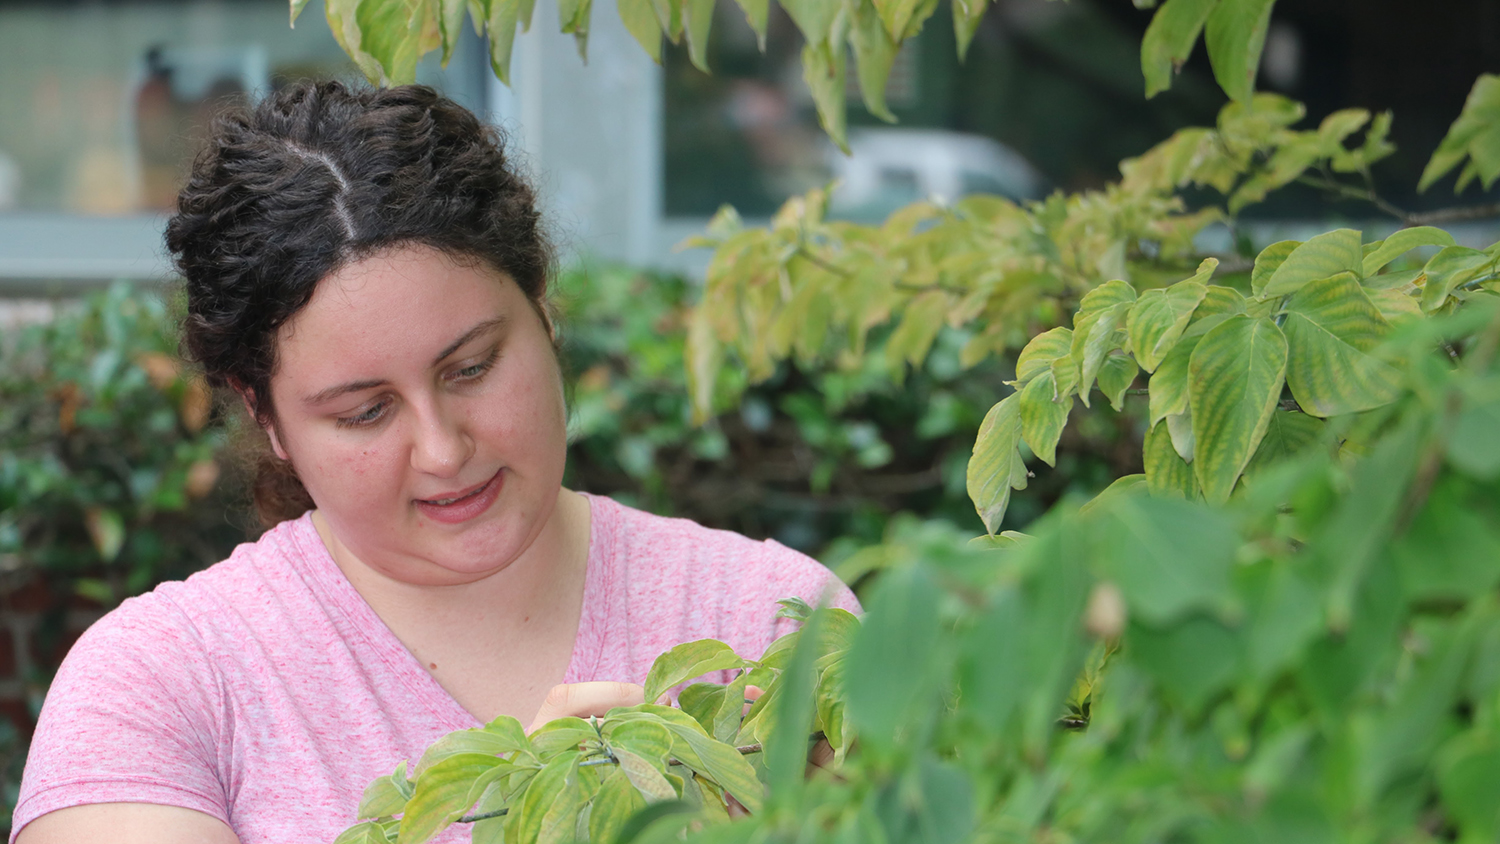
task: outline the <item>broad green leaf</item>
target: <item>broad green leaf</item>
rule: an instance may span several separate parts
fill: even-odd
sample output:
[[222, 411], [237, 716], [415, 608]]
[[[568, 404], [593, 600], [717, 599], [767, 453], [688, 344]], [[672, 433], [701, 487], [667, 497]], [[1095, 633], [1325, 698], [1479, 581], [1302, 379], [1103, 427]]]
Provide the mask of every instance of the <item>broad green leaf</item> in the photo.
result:
[[1309, 282], [1288, 299], [1282, 330], [1288, 346], [1287, 383], [1304, 412], [1322, 417], [1365, 411], [1391, 402], [1399, 392], [1400, 374], [1395, 368], [1369, 354], [1389, 332], [1389, 325], [1366, 295], [1353, 274], [1343, 273], [1332, 277]]
[[1122, 346], [1126, 339], [1125, 332], [1121, 330], [1136, 299], [1135, 291], [1127, 282], [1116, 279], [1096, 288], [1084, 296], [1074, 320], [1071, 354], [1079, 369], [1078, 393], [1085, 406], [1089, 406], [1089, 391], [1108, 353]]
[[1096, 559], [1102, 564], [1104, 575], [1121, 588], [1132, 616], [1152, 625], [1168, 625], [1192, 610], [1212, 611], [1229, 599], [1230, 572], [1240, 543], [1231, 523], [1218, 511], [1177, 498], [1120, 497], [1101, 512], [1094, 544]]
[[1207, 287], [1196, 280], [1188, 280], [1164, 289], [1151, 290], [1143, 293], [1128, 317], [1127, 330], [1136, 362], [1148, 372], [1154, 372], [1162, 359], [1178, 341], [1197, 307], [1207, 293]]
[[965, 62], [968, 47], [987, 8], [989, 0], [953, 0], [952, 9], [954, 28], [957, 41], [957, 50], [960, 63]]
[[695, 683], [683, 689], [678, 698], [678, 704], [683, 711], [691, 715], [708, 730], [712, 730], [715, 718], [725, 697], [725, 686], [712, 683]]
[[807, 45], [825, 44], [834, 40], [836, 35], [840, 41], [843, 36], [834, 32], [835, 20], [841, 10], [840, 4], [829, 3], [816, 0], [791, 0], [781, 4], [800, 30]]
[[1132, 625], [1128, 634], [1133, 662], [1153, 676], [1168, 694], [1194, 714], [1212, 696], [1229, 685], [1237, 675], [1242, 657], [1237, 637], [1221, 623], [1203, 615], [1195, 615], [1178, 624], [1162, 628]]
[[1458, 840], [1475, 842], [1493, 840], [1500, 836], [1500, 808], [1493, 796], [1500, 791], [1500, 748], [1491, 736], [1486, 740], [1474, 740], [1448, 753], [1437, 773], [1440, 795], [1448, 816], [1458, 826]]
[[378, 81], [392, 84], [406, 84], [414, 81], [416, 65], [421, 53], [420, 46], [422, 21], [405, 0], [360, 0], [354, 12], [354, 17], [360, 33], [359, 50], [376, 60], [384, 76]]
[[[1467, 98], [1464, 107], [1424, 169], [1418, 185], [1419, 192], [1424, 191], [1469, 156], [1474, 140], [1495, 124], [1500, 117], [1500, 76], [1492, 74], [1480, 74]], [[1455, 192], [1462, 192], [1462, 182]]]
[[[846, 155], [851, 154], [846, 140], [846, 126], [847, 118], [845, 110], [846, 62], [841, 35], [836, 34], [827, 39], [818, 41], [809, 40], [803, 47], [802, 58], [804, 77], [813, 96], [820, 122], [824, 130]], [[834, 7], [828, 3], [816, 3], [812, 0], [807, 0], [807, 4]]]
[[1019, 394], [1013, 394], [991, 407], [982, 423], [967, 469], [967, 490], [989, 534], [995, 533], [1004, 517], [1012, 489], [1023, 489], [1026, 484], [1026, 470], [1018, 450], [1021, 439], [1021, 423], [1019, 409]]
[[664, 775], [664, 768], [660, 763], [654, 764], [645, 758], [624, 748], [619, 748], [614, 751], [619, 761], [619, 769], [647, 803], [673, 799], [680, 796], [677, 791]]
[[708, 673], [743, 668], [748, 664], [725, 643], [710, 639], [704, 639], [675, 646], [655, 660], [644, 683], [646, 701], [654, 704], [663, 693], [677, 685]]
[[714, 0], [682, 0], [681, 11], [684, 29], [688, 43], [690, 60], [701, 72], [710, 73], [706, 56], [715, 3]]
[[[924, 567], [915, 566], [887, 572], [875, 587], [861, 632], [849, 653], [844, 675], [849, 720], [856, 726], [861, 740], [888, 746], [901, 726], [911, 723], [924, 698], [934, 694], [935, 668], [942, 631], [939, 608], [943, 594]], [[900, 676], [901, 682], [890, 682]]]
[[1050, 466], [1055, 465], [1055, 452], [1057, 442], [1065, 425], [1073, 403], [1071, 395], [1059, 401], [1054, 400], [1054, 381], [1050, 370], [1031, 381], [1020, 391], [1019, 408], [1022, 437], [1026, 443], [1038, 457]]
[[607, 743], [611, 749], [627, 749], [649, 761], [660, 763], [663, 770], [671, 751], [673, 740], [671, 731], [664, 724], [643, 720], [634, 720], [610, 725], [605, 731]]
[[1318, 441], [1323, 434], [1324, 424], [1318, 417], [1305, 413], [1277, 409], [1273, 414], [1271, 420], [1251, 462], [1246, 471], [1251, 472], [1267, 468], [1283, 460], [1294, 456]]
[[895, 115], [890, 112], [885, 100], [885, 87], [900, 45], [890, 35], [871, 0], [859, 0], [854, 9], [849, 38], [855, 57], [857, 73], [864, 102], [870, 113], [888, 122], [895, 122]]
[[1151, 494], [1158, 497], [1176, 497], [1190, 499], [1196, 497], [1196, 487], [1191, 466], [1184, 461], [1173, 446], [1167, 426], [1159, 424], [1149, 430], [1145, 439], [1143, 454], [1146, 481]]
[[493, 755], [485, 753], [459, 753], [447, 757], [430, 766], [416, 779], [414, 792], [406, 804], [399, 835], [400, 844], [423, 844], [463, 815], [478, 795], [470, 796], [477, 779], [506, 762]]
[[1456, 468], [1477, 478], [1489, 480], [1500, 474], [1500, 437], [1495, 436], [1500, 430], [1500, 402], [1496, 397], [1470, 396], [1466, 400], [1462, 410], [1455, 421], [1447, 443], [1446, 455], [1449, 463]]
[[1482, 273], [1491, 271], [1495, 258], [1482, 251], [1460, 246], [1450, 246], [1441, 250], [1428, 261], [1424, 268], [1425, 281], [1422, 298], [1422, 309], [1431, 312], [1441, 307], [1453, 291]]
[[545, 824], [551, 832], [556, 830], [557, 823], [547, 824], [549, 811], [557, 805], [571, 803], [569, 795], [577, 795], [577, 776], [580, 754], [576, 751], [564, 751], [551, 759], [533, 778], [519, 802], [507, 815], [506, 836], [507, 844], [537, 844]]
[[509, 85], [509, 65], [512, 53], [516, 29], [523, 11], [522, 7], [526, 0], [489, 0], [489, 15], [487, 23], [491, 66], [494, 73], [504, 84]]
[[1259, 253], [1255, 259], [1251, 277], [1251, 289], [1258, 295], [1262, 291], [1274, 272], [1283, 264], [1294, 250], [1301, 245], [1301, 241], [1287, 240], [1274, 243], [1268, 246]]
[[760, 51], [764, 54], [766, 47], [766, 37], [769, 9], [769, 0], [736, 0], [745, 14], [747, 22], [756, 34]]
[[831, 747], [837, 752], [836, 760], [841, 762], [852, 738], [852, 734], [844, 729], [846, 702], [844, 676], [847, 666], [846, 654], [840, 654], [820, 672], [815, 696], [815, 705], [817, 720]]
[[344, 831], [334, 840], [333, 844], [389, 844], [396, 841], [395, 837], [387, 834], [386, 825], [372, 821], [367, 821], [350, 827]]
[[1195, 311], [1185, 336], [1200, 334], [1207, 331], [1206, 323], [1215, 317], [1247, 313], [1247, 303], [1243, 295], [1233, 288], [1217, 285], [1208, 285], [1206, 294], [1203, 301]]
[[1123, 402], [1127, 391], [1134, 382], [1139, 372], [1139, 367], [1133, 358], [1121, 350], [1114, 350], [1106, 357], [1097, 374], [1098, 387], [1116, 411], [1123, 411]]
[[617, 769], [605, 776], [600, 788], [593, 801], [589, 819], [589, 841], [610, 844], [618, 839], [628, 819], [647, 806], [641, 794], [624, 772]]
[[1141, 51], [1141, 64], [1146, 83], [1146, 96], [1149, 98], [1171, 87], [1172, 75], [1180, 69], [1191, 53], [1206, 22], [1220, 0], [1165, 0], [1155, 13], [1142, 40]]
[[583, 743], [597, 739], [597, 731], [586, 721], [578, 717], [566, 716], [546, 723], [530, 734], [529, 739], [536, 754], [544, 757], [563, 750], [575, 749]]
[[656, 63], [661, 63], [663, 33], [651, 0], [617, 0], [618, 13], [626, 29], [636, 40]]
[[1414, 248], [1431, 245], [1442, 246], [1452, 246], [1456, 245], [1451, 234], [1443, 230], [1428, 226], [1419, 226], [1399, 230], [1386, 239], [1373, 251], [1364, 257], [1362, 265], [1362, 275], [1366, 278], [1372, 277], [1393, 260]]
[[[759, 811], [764, 799], [763, 789], [752, 767], [734, 747], [711, 737], [697, 720], [678, 709], [650, 704], [611, 711], [610, 720], [620, 722], [649, 719], [667, 728], [673, 735], [673, 754], [680, 763], [711, 779], [726, 790], [751, 812]], [[813, 631], [807, 646], [804, 650], [810, 657], [829, 638], [822, 629], [824, 620], [850, 614], [840, 610], [822, 610], [815, 614], [801, 632]], [[761, 700], [771, 696], [783, 686], [779, 681]], [[810, 687], [807, 691], [810, 700], [812, 691]]]
[[1205, 44], [1216, 79], [1230, 99], [1243, 102], [1251, 99], [1271, 14], [1275, 0], [1220, 0], [1206, 21]]
[[709, 734], [719, 741], [731, 744], [739, 734], [745, 713], [744, 704], [746, 697], [746, 690], [752, 678], [752, 672], [743, 672], [726, 686], [718, 708], [710, 722], [704, 725]]
[[[1153, 426], [1169, 416], [1185, 414], [1189, 408], [1189, 366], [1192, 353], [1205, 333], [1229, 317], [1225, 314], [1216, 314], [1209, 318], [1192, 323], [1182, 337], [1167, 353], [1148, 383], [1149, 403], [1149, 424]], [[1198, 309], [1203, 310], [1208, 303]]]
[[375, 779], [366, 787], [356, 812], [356, 817], [360, 819], [371, 819], [400, 814], [414, 791], [406, 775], [407, 763], [404, 759], [397, 766], [393, 774]]
[[1052, 361], [1070, 354], [1072, 346], [1073, 333], [1071, 329], [1063, 327], [1055, 327], [1032, 338], [1023, 349], [1017, 360], [1016, 380], [1015, 385], [1021, 387], [1042, 373], [1051, 371]]
[[441, 64], [445, 68], [461, 36], [463, 22], [468, 5], [468, 0], [435, 0], [439, 3], [438, 20], [442, 46]]
[[1229, 317], [1206, 334], [1193, 351], [1189, 367], [1189, 399], [1195, 445], [1194, 473], [1207, 501], [1216, 505], [1226, 501], [1260, 442], [1279, 399], [1287, 367], [1287, 340], [1272, 321], [1238, 315]]
[[1309, 281], [1333, 276], [1343, 272], [1350, 272], [1358, 276], [1362, 272], [1363, 260], [1360, 232], [1350, 229], [1338, 229], [1312, 238], [1296, 247], [1265, 281], [1264, 287], [1255, 289], [1256, 296], [1283, 296], [1293, 293]]
[[509, 716], [501, 716], [485, 727], [455, 731], [444, 736], [427, 748], [414, 771], [414, 775], [420, 777], [427, 768], [446, 757], [461, 753], [483, 753], [495, 755], [517, 752], [530, 753], [530, 744], [517, 720]]

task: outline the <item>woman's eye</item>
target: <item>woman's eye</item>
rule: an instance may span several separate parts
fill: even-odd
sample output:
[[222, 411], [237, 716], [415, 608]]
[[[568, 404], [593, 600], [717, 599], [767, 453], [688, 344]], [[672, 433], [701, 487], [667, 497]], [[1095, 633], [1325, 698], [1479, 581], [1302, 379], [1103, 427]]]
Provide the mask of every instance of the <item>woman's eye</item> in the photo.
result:
[[484, 360], [469, 366], [451, 372], [447, 379], [451, 382], [460, 382], [478, 380], [493, 367], [498, 357], [498, 348], [489, 354]]
[[372, 406], [366, 410], [356, 415], [345, 417], [337, 417], [335, 421], [339, 427], [361, 427], [370, 425], [377, 421], [383, 416], [388, 405], [388, 401], [383, 401]]

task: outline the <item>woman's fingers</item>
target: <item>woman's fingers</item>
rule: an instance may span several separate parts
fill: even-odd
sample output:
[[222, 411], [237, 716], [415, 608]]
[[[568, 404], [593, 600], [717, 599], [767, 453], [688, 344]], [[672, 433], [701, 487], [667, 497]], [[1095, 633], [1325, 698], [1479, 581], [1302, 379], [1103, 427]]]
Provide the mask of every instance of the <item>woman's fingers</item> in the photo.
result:
[[551, 689], [527, 732], [531, 732], [548, 722], [559, 718], [571, 716], [578, 717], [601, 716], [613, 708], [640, 705], [644, 700], [643, 686], [627, 683], [604, 681], [593, 681], [581, 683], [556, 685]]

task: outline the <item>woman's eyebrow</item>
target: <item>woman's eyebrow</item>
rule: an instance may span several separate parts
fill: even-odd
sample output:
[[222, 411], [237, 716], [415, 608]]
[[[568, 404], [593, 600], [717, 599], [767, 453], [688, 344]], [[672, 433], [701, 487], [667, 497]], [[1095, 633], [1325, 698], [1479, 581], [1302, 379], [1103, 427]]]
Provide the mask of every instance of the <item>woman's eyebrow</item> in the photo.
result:
[[[325, 389], [303, 399], [306, 404], [319, 405], [349, 393], [384, 386], [389, 382], [382, 379], [368, 379], [349, 382]], [[471, 340], [508, 322], [508, 317], [504, 315], [476, 324], [439, 353], [432, 363], [435, 367]]]
[[502, 325], [508, 321], [508, 316], [502, 315], [480, 323], [470, 329], [439, 353], [433, 361], [434, 367], [440, 363], [474, 338]]

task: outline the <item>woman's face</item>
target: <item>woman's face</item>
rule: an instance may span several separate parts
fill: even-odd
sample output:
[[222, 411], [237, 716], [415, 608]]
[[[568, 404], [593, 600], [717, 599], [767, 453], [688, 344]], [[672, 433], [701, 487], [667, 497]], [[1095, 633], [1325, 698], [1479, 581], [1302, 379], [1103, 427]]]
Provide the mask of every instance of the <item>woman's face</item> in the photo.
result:
[[278, 456], [290, 459], [338, 543], [365, 565], [405, 583], [436, 585], [472, 582], [506, 567], [527, 549], [550, 517], [561, 487], [566, 451], [566, 418], [560, 375], [547, 327], [514, 281], [478, 262], [458, 262], [427, 246], [391, 248], [324, 278], [312, 298], [279, 332], [277, 370], [270, 383], [277, 418], [269, 431]]

